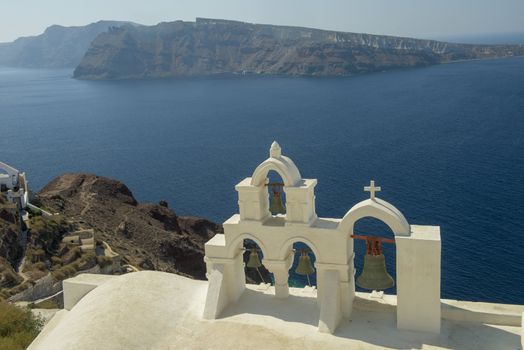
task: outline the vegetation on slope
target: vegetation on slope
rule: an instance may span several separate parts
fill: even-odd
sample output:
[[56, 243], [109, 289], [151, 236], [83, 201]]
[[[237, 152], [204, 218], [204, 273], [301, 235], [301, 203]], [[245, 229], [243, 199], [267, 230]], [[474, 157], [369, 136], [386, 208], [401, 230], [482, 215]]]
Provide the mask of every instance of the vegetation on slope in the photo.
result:
[[4, 301], [0, 301], [0, 349], [5, 350], [25, 350], [38, 334], [43, 326], [42, 320], [34, 316], [29, 309], [23, 309], [8, 303]]

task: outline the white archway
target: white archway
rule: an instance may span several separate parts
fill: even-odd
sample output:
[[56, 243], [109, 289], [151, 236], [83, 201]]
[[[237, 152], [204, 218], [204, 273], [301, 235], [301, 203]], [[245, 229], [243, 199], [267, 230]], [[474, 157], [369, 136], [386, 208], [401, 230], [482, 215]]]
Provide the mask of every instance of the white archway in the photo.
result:
[[315, 256], [316, 260], [317, 261], [321, 262], [322, 261], [319, 254], [319, 251], [315, 244], [310, 240], [305, 237], [301, 236], [296, 236], [289, 239], [283, 244], [279, 254], [279, 259], [283, 260], [287, 258], [288, 258], [289, 253], [293, 248], [293, 244], [298, 242], [306, 244], [312, 251]]
[[367, 217], [375, 218], [383, 222], [390, 227], [395, 236], [410, 236], [410, 226], [409, 224], [401, 212], [391, 204], [378, 198], [364, 200], [357, 204], [350, 209], [343, 218], [338, 227], [339, 230], [348, 234], [352, 234], [353, 232], [355, 222], [362, 218]]
[[232, 258], [233, 258], [238, 254], [237, 250], [242, 246], [243, 248], [243, 243], [245, 239], [247, 239], [251, 240], [257, 244], [261, 250], [263, 255], [268, 258], [268, 251], [267, 249], [261, 241], [253, 235], [248, 233], [244, 233], [237, 237], [235, 239], [229, 246], [228, 256]]
[[279, 174], [283, 180], [285, 186], [291, 187], [299, 185], [302, 179], [300, 172], [294, 163], [290, 158], [281, 155], [281, 148], [275, 140], [270, 149], [270, 157], [259, 165], [255, 170], [251, 178], [250, 186], [260, 186], [264, 185], [269, 171], [273, 170]]

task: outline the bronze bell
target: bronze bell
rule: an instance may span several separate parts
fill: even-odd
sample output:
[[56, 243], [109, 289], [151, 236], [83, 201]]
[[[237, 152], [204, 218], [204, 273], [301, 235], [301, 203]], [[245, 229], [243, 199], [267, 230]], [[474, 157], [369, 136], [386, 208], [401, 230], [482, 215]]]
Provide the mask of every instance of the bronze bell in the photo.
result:
[[280, 191], [275, 189], [275, 186], [273, 186], [273, 195], [271, 200], [271, 204], [269, 209], [272, 215], [282, 214], [286, 214], [286, 209], [283, 203], [282, 198]]
[[314, 274], [315, 270], [311, 262], [309, 255], [304, 251], [302, 251], [301, 254], [300, 258], [299, 263], [296, 269], [296, 273], [300, 275], [309, 275]]
[[309, 275], [314, 274], [315, 270], [311, 262], [311, 260], [309, 256], [305, 250], [302, 250], [300, 256], [298, 265], [295, 271], [296, 273], [300, 275], [304, 275], [307, 277], [308, 285], [311, 286]]
[[393, 287], [395, 283], [392, 277], [388, 273], [386, 269], [385, 258], [384, 254], [376, 255], [366, 254], [364, 257], [364, 266], [361, 275], [357, 278], [356, 283], [359, 287], [370, 290], [378, 290], [376, 291], [387, 289]]
[[390, 243], [395, 244], [395, 240], [381, 237], [373, 236], [351, 235], [352, 238], [366, 241], [366, 254], [364, 258], [364, 263], [363, 270], [360, 276], [357, 278], [356, 283], [361, 288], [372, 290], [384, 290], [393, 287], [395, 283], [393, 279], [386, 270], [385, 257], [382, 253], [381, 243]]
[[250, 268], [257, 268], [257, 269], [262, 266], [262, 263], [261, 262], [257, 251], [256, 248], [252, 248], [250, 254], [249, 259], [246, 266]]

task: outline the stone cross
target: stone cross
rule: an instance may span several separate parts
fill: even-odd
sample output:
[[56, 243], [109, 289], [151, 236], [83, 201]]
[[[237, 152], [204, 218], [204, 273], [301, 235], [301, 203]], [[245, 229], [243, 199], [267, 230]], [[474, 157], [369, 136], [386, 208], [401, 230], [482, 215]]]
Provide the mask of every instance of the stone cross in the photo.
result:
[[375, 198], [375, 192], [377, 192], [381, 191], [381, 187], [379, 186], [375, 186], [375, 183], [372, 179], [370, 182], [370, 186], [365, 186], [363, 191], [370, 192], [370, 199], [374, 200]]

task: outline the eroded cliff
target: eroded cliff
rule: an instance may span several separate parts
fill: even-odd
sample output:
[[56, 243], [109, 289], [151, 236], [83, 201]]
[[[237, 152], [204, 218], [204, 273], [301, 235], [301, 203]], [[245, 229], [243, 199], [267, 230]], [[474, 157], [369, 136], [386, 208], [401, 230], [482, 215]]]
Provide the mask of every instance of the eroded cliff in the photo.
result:
[[428, 65], [456, 60], [524, 55], [524, 45], [466, 45], [399, 37], [329, 31], [305, 28], [252, 24], [240, 22], [208, 19], [197, 19], [195, 23], [179, 21], [159, 24], [155, 26], [125, 26], [100, 34], [92, 43], [83, 59], [73, 73], [76, 78], [93, 79], [157, 78], [181, 76], [224, 74], [256, 74], [322, 76], [341, 76], [374, 71]]

